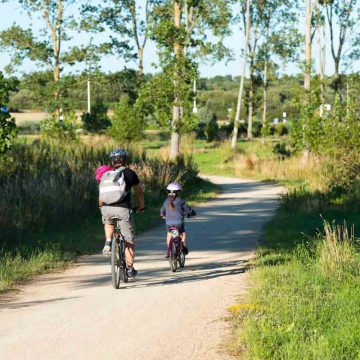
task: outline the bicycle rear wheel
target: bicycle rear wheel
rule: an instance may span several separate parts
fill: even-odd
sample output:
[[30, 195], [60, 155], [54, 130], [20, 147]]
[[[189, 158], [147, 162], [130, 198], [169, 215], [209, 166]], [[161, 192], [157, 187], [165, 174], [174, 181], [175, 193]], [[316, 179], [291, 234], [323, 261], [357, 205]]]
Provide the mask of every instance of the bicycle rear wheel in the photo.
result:
[[113, 234], [112, 238], [111, 259], [111, 264], [112, 282], [115, 289], [119, 289], [120, 285], [120, 251], [119, 244], [117, 240]]
[[119, 251], [120, 257], [119, 261], [120, 263], [120, 275], [122, 280], [126, 283], [128, 282], [128, 277], [126, 265], [125, 252], [125, 242], [126, 241], [122, 240], [120, 242], [120, 253]]
[[177, 268], [177, 252], [176, 245], [174, 241], [171, 241], [171, 245], [170, 243], [171, 249], [171, 255], [169, 259], [171, 270], [174, 272], [176, 272]]

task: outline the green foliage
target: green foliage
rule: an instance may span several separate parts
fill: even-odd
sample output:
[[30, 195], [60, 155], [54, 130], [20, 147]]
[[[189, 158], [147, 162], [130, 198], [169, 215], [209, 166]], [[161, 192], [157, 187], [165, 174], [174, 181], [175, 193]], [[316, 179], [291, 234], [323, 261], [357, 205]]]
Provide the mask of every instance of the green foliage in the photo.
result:
[[77, 141], [76, 124], [76, 116], [75, 112], [68, 112], [61, 115], [59, 121], [54, 114], [51, 118], [43, 120], [40, 122], [41, 133], [45, 138], [49, 140], [58, 142], [62, 144], [69, 143]]
[[81, 117], [83, 124], [85, 130], [89, 132], [98, 132], [102, 130], [106, 130], [111, 124], [109, 117], [107, 115], [108, 108], [104, 103], [98, 100], [91, 107], [91, 113], [83, 113]]
[[198, 115], [199, 119], [199, 124], [200, 128], [204, 133], [208, 142], [211, 142], [215, 140], [218, 136], [218, 132], [219, 128], [217, 122], [216, 116], [214, 112], [206, 105], [204, 108], [199, 109]]
[[322, 154], [326, 160], [324, 164], [327, 171], [327, 176], [330, 188], [334, 189], [337, 188], [343, 191], [351, 191], [360, 179], [360, 120], [359, 116], [353, 109], [351, 102], [342, 104], [338, 100], [330, 112], [321, 117], [315, 101], [303, 107], [299, 120], [292, 123], [292, 129], [291, 134], [294, 145], [297, 150], [307, 149], [316, 154]]
[[291, 155], [291, 151], [287, 148], [287, 144], [285, 143], [276, 143], [273, 148], [273, 153], [282, 157], [290, 157]]
[[6, 107], [9, 100], [9, 95], [10, 91], [14, 89], [15, 84], [5, 79], [3, 74], [4, 73], [0, 72], [0, 155], [5, 154], [9, 149], [13, 140], [17, 133], [15, 119], [11, 117]]
[[112, 123], [107, 132], [109, 135], [118, 141], [125, 142], [138, 141], [143, 138], [145, 124], [143, 114], [141, 113], [136, 105], [130, 105], [128, 99], [124, 96], [119, 102], [115, 109], [114, 114], [111, 121]]

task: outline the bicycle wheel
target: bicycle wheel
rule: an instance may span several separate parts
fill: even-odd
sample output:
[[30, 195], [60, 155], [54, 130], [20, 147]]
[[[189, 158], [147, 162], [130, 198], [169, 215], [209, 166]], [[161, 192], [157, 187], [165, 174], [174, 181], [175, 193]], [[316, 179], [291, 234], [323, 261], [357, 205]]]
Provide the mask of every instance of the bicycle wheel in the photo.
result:
[[120, 242], [120, 253], [119, 251], [120, 257], [119, 261], [120, 263], [120, 275], [122, 280], [126, 283], [128, 282], [128, 277], [126, 265], [125, 252], [125, 241], [122, 239]]
[[119, 244], [117, 240], [113, 234], [112, 238], [111, 259], [112, 282], [115, 289], [118, 289], [120, 285], [120, 269], [119, 248]]
[[171, 255], [169, 259], [171, 270], [174, 272], [176, 272], [177, 268], [177, 261], [178, 263], [177, 256], [177, 252], [176, 245], [174, 241], [171, 241], [171, 245], [170, 243], [171, 249]]
[[179, 264], [182, 269], [185, 265], [185, 255], [182, 250], [182, 246], [181, 244], [179, 251]]

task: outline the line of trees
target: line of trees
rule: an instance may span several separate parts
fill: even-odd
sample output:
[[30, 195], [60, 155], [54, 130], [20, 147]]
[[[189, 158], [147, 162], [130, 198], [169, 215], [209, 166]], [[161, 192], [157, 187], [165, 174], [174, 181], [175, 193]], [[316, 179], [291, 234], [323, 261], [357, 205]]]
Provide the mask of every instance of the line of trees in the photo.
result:
[[[74, 82], [73, 77], [63, 74], [76, 64], [82, 63], [95, 73], [99, 70], [99, 61], [103, 56], [114, 54], [128, 61], [137, 60], [137, 75], [134, 81], [139, 89], [128, 101], [128, 105], [136, 107], [135, 112], [145, 121], [150, 115], [171, 129], [171, 158], [175, 158], [179, 153], [181, 133], [190, 129], [194, 120], [191, 103], [193, 98], [192, 85], [198, 74], [198, 62], [218, 60], [231, 57], [231, 52], [224, 44], [224, 39], [230, 34], [232, 22], [241, 27], [244, 38], [239, 38], [239, 44], [243, 44], [241, 73], [232, 140], [232, 148], [236, 146], [241, 114], [245, 103], [247, 114], [247, 138], [251, 140], [254, 111], [258, 89], [262, 88], [262, 128], [267, 129], [268, 95], [269, 83], [275, 78], [278, 70], [290, 62], [300, 63], [301, 55], [305, 49], [304, 76], [304, 92], [310, 92], [314, 64], [312, 50], [316, 38], [318, 50], [318, 76], [320, 83], [322, 105], [325, 101], [326, 43], [330, 44], [335, 69], [332, 84], [335, 94], [343, 101], [344, 86], [341, 66], [358, 59], [360, 55], [360, 35], [356, 26], [359, 20], [359, 5], [357, 0], [307, 0], [305, 4], [299, 0], [215, 0], [210, 2], [195, 0], [105, 0], [101, 2], [66, 0], [17, 0], [30, 17], [40, 18], [44, 29], [35, 33], [31, 28], [27, 29], [15, 24], [0, 33], [0, 49], [8, 51], [12, 57], [10, 69], [22, 64], [24, 60], [31, 60], [49, 74], [46, 83], [34, 82], [47, 110], [52, 113], [55, 121], [60, 122], [63, 114], [71, 109], [70, 93]], [[159, 55], [158, 74], [148, 79], [144, 73], [144, 63], [149, 60], [143, 56], [149, 39], [156, 43]], [[92, 40], [85, 44], [74, 46], [69, 43], [79, 33], [89, 34], [96, 39], [98, 33], [105, 35], [106, 40], [100, 43]], [[305, 19], [306, 31], [305, 41], [299, 30], [301, 20]], [[246, 94], [244, 99], [245, 76], [248, 76]]]

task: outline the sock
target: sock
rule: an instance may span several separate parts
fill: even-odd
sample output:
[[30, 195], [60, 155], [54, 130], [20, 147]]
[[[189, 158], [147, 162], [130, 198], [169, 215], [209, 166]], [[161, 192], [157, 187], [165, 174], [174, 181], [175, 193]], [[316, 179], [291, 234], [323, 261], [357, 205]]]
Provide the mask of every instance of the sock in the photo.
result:
[[106, 242], [111, 242], [111, 241], [110, 237], [109, 239], [106, 239]]

